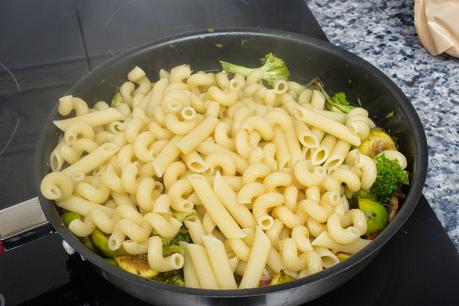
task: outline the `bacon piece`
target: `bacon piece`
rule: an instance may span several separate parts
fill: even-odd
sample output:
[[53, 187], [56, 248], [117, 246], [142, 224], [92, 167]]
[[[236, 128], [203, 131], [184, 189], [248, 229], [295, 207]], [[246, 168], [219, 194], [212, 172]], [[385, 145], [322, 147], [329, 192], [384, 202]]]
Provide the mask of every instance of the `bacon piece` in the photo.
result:
[[265, 287], [269, 285], [270, 285], [271, 281], [271, 279], [264, 279], [266, 280], [261, 280], [259, 284], [259, 287]]
[[393, 194], [393, 195], [389, 203], [389, 222], [391, 222], [393, 220], [397, 213], [399, 209], [400, 205], [399, 206], [400, 201], [404, 199], [405, 197], [404, 193], [402, 192], [400, 188]]

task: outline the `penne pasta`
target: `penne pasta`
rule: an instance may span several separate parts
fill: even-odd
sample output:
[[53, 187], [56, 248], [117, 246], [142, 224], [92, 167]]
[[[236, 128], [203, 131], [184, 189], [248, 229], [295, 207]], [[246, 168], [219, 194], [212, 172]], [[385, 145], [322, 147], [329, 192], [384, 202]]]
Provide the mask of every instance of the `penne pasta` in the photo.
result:
[[115, 108], [109, 108], [107, 109], [93, 112], [72, 118], [60, 120], [56, 120], [52, 122], [61, 130], [64, 131], [68, 128], [76, 123], [81, 122], [85, 123], [90, 126], [94, 128], [95, 127], [102, 126], [109, 123], [125, 119], [125, 116]]
[[194, 174], [187, 177], [192, 186], [194, 190], [203, 204], [210, 216], [217, 225], [224, 235], [228, 238], [241, 238], [245, 236], [238, 224], [234, 220], [225, 208], [212, 189], [209, 184], [205, 177], [201, 175]]
[[349, 130], [347, 127], [339, 123], [334, 120], [320, 114], [314, 112], [303, 107], [297, 107], [294, 111], [294, 115], [297, 120], [299, 120], [324, 131], [355, 146], [360, 145], [360, 138]]
[[271, 248], [271, 244], [267, 236], [261, 229], [257, 228], [255, 234], [254, 243], [253, 243], [249, 258], [239, 287], [241, 289], [258, 287], [260, 281], [263, 273], [264, 268], [268, 260], [269, 255]]

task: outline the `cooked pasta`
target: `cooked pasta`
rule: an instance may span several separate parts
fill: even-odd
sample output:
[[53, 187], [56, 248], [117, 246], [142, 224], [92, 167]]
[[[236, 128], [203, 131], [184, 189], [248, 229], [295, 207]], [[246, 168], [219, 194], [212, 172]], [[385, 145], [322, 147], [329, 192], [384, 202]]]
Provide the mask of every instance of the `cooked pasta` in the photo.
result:
[[218, 281], [215, 275], [213, 268], [206, 250], [203, 246], [195, 244], [186, 244], [186, 251], [190, 256], [191, 260], [196, 272], [199, 282], [200, 288], [207, 289], [219, 289]]
[[205, 247], [210, 260], [211, 265], [218, 282], [220, 289], [237, 289], [237, 284], [233, 273], [227, 256], [225, 250], [223, 243], [218, 239], [213, 237], [207, 236], [203, 236], [202, 240]]
[[192, 174], [188, 178], [194, 190], [205, 207], [210, 216], [220, 229], [224, 235], [228, 238], [241, 238], [245, 236], [238, 224], [234, 220], [232, 216], [230, 215], [216, 195], [211, 186], [203, 176], [196, 174]]
[[254, 228], [256, 225], [254, 218], [250, 210], [244, 205], [237, 203], [237, 195], [225, 181], [218, 171], [215, 177], [214, 184], [213, 188], [218, 198], [221, 200], [225, 207], [239, 225], [243, 228]]
[[249, 288], [258, 287], [263, 271], [268, 259], [271, 248], [271, 244], [267, 236], [261, 229], [257, 228], [254, 240], [250, 254], [239, 288]]
[[338, 253], [355, 254], [370, 243], [371, 233], [364, 207], [350, 206], [352, 196], [360, 202], [359, 191], [370, 194], [379, 177], [377, 159], [384, 157], [404, 171], [409, 165], [406, 157], [393, 146], [381, 146], [378, 152], [366, 153], [363, 149], [375, 126], [364, 107], [351, 107], [345, 112], [329, 107], [332, 99], [313, 82], [305, 85], [284, 79], [275, 79], [267, 84], [263, 70], [254, 69], [247, 75], [223, 71], [215, 73], [193, 72], [189, 65], [183, 64], [168, 70], [160, 69], [158, 80], [149, 79], [144, 70], [137, 66], [132, 69], [113, 97], [112, 104], [99, 100], [92, 108], [80, 97], [66, 96], [59, 99], [58, 114], [68, 117], [53, 122], [62, 134], [49, 159], [50, 172], [41, 181], [40, 192], [66, 213], [71, 212], [78, 216], [66, 223], [71, 232], [80, 238], [104, 235], [105, 249], [115, 254], [128, 254], [144, 261], [155, 273], [175, 273], [185, 287], [211, 289], [244, 289], [253, 288], [283, 273], [295, 279], [319, 272], [339, 262]]
[[169, 256], [165, 257], [163, 255], [163, 248], [161, 240], [159, 236], [154, 236], [149, 239], [148, 254], [148, 262], [150, 266], [154, 271], [163, 272], [179, 269], [183, 267], [184, 263], [184, 259], [183, 255], [179, 253], [175, 253]]
[[274, 130], [273, 142], [275, 146], [275, 156], [277, 165], [277, 169], [280, 170], [284, 168], [286, 166], [290, 159], [290, 155], [289, 148], [287, 145], [287, 141], [285, 137], [285, 135], [279, 127], [275, 127]]

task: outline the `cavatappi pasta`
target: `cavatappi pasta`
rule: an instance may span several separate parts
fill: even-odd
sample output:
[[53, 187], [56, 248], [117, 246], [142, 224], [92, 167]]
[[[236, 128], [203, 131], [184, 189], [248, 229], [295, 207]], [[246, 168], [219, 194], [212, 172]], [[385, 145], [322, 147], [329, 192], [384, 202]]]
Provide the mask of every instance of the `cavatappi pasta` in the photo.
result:
[[[91, 236], [95, 230], [102, 232], [107, 239], [107, 247], [113, 254], [122, 250], [125, 256], [143, 256], [155, 274], [179, 271], [183, 277], [182, 285], [195, 288], [220, 289], [254, 288], [282, 273], [293, 279], [316, 273], [339, 262], [341, 252], [352, 256], [371, 242], [364, 237], [368, 227], [364, 211], [349, 206], [349, 195], [363, 189], [368, 190], [375, 183], [377, 170], [375, 160], [356, 149], [367, 136], [373, 126], [365, 109], [357, 108], [347, 114], [324, 111], [324, 97], [320, 92], [294, 82], [278, 81], [273, 84], [273, 89], [263, 86], [260, 71], [253, 71], [247, 78], [238, 74], [193, 72], [188, 64], [161, 71], [157, 82], [152, 82], [138, 66], [128, 73], [126, 83], [122, 84], [111, 105], [100, 100], [92, 109], [80, 98], [69, 96], [59, 98], [58, 113], [69, 117], [53, 122], [63, 133], [51, 155], [49, 164], [52, 171], [41, 182], [41, 193], [64, 210], [79, 215], [67, 225], [71, 232], [82, 238]], [[407, 164], [406, 158], [395, 149], [382, 152], [388, 159], [399, 161], [403, 169]], [[170, 248], [172, 239], [177, 239], [175, 248]]]

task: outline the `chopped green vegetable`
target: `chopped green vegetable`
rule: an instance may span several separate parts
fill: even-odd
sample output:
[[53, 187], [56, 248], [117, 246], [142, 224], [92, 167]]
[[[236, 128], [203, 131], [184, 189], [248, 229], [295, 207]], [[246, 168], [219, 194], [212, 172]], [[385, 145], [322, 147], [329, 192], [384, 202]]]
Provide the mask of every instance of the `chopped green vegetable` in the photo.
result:
[[265, 57], [261, 59], [262, 66], [257, 68], [249, 68], [227, 62], [220, 60], [220, 63], [224, 71], [232, 73], [240, 73], [245, 76], [248, 76], [252, 71], [257, 70], [261, 70], [265, 73], [262, 78], [268, 85], [272, 86], [275, 81], [281, 79], [288, 80], [289, 76], [289, 71], [287, 66], [285, 62], [280, 58], [271, 53], [267, 53]]
[[331, 98], [331, 102], [327, 103], [326, 106], [327, 110], [333, 111], [336, 112], [347, 113], [353, 109], [354, 107], [348, 101], [344, 92], [338, 92]]
[[206, 30], [210, 33], [213, 33], [214, 32], [214, 28], [210, 27]]
[[359, 208], [363, 211], [367, 219], [367, 229], [366, 236], [373, 234], [374, 232], [383, 230], [387, 226], [388, 222], [388, 214], [386, 208], [381, 204], [377, 202], [370, 199], [361, 198], [358, 201]]
[[182, 226], [176, 236], [172, 238], [166, 238], [162, 237], [163, 248], [164, 247], [174, 245], [178, 246], [179, 242], [180, 241], [184, 241], [189, 243], [193, 242], [192, 241], [187, 228], [186, 227], [182, 225]]
[[279, 274], [275, 274], [270, 283], [270, 285], [274, 285], [279, 284], [286, 283], [294, 280], [294, 278], [287, 274], [282, 270], [281, 271]]
[[68, 227], [72, 221], [77, 219], [80, 220], [81, 220], [81, 216], [79, 214], [70, 211], [65, 213], [61, 216], [64, 224]]
[[90, 242], [91, 241], [95, 249], [105, 256], [108, 257], [112, 258], [116, 256], [126, 255], [127, 254], [123, 247], [122, 247], [115, 251], [112, 251], [108, 246], [108, 239], [104, 233], [97, 229], [91, 234], [90, 238]]
[[179, 246], [179, 242], [181, 241], [185, 241], [186, 242], [191, 243], [192, 241], [187, 228], [184, 226], [182, 226], [176, 236], [172, 238], [168, 238], [162, 237], [163, 251], [163, 256], [168, 256], [174, 253], [178, 253], [182, 254], [184, 253], [183, 248]]
[[359, 198], [357, 199], [364, 198], [368, 198], [376, 201], [378, 197], [369, 190], [366, 190], [362, 189], [355, 193], [354, 192], [354, 197]]
[[380, 128], [371, 129], [368, 137], [363, 140], [358, 148], [359, 151], [371, 157], [374, 157], [384, 150], [396, 150], [396, 146], [394, 141], [390, 135]]
[[105, 261], [110, 264], [114, 266], [118, 266], [118, 265], [115, 259], [113, 258], [104, 258]]
[[395, 115], [393, 111], [391, 112], [390, 112], [386, 115], [386, 119], [390, 119], [391, 118], [395, 116], [393, 115]]
[[337, 92], [334, 96], [330, 98], [330, 97], [326, 91], [323, 84], [319, 78], [314, 78], [308, 85], [312, 86], [312, 87], [320, 92], [324, 97], [326, 102], [325, 106], [327, 110], [340, 113], [347, 113], [354, 108], [347, 99], [345, 92]]
[[112, 107], [116, 107], [120, 105], [123, 101], [123, 99], [120, 93], [118, 91], [112, 99], [111, 104]]
[[154, 280], [165, 283], [184, 287], [185, 285], [183, 271], [182, 269], [178, 270], [174, 270], [157, 274], [153, 279]]
[[183, 254], [184, 252], [182, 248], [178, 245], [174, 245], [169, 245], [163, 246], [163, 256], [165, 257], [175, 253], [178, 253]]
[[94, 252], [96, 252], [96, 250], [89, 237], [81, 237], [80, 240], [87, 248]]
[[375, 158], [377, 171], [377, 176], [375, 181], [373, 185], [370, 190], [374, 194], [375, 194], [380, 203], [387, 204], [389, 203], [391, 198], [397, 189], [401, 184], [408, 185], [409, 183], [408, 173], [402, 169], [397, 161], [388, 159], [385, 155], [380, 155]]
[[349, 258], [352, 255], [345, 253], [340, 253], [342, 252], [336, 254], [336, 255], [340, 261], [341, 262]]
[[140, 276], [144, 278], [152, 278], [159, 274], [150, 268], [150, 266], [148, 262], [147, 255], [125, 255], [123, 256], [116, 256], [115, 259], [116, 262], [120, 268], [130, 273]]

